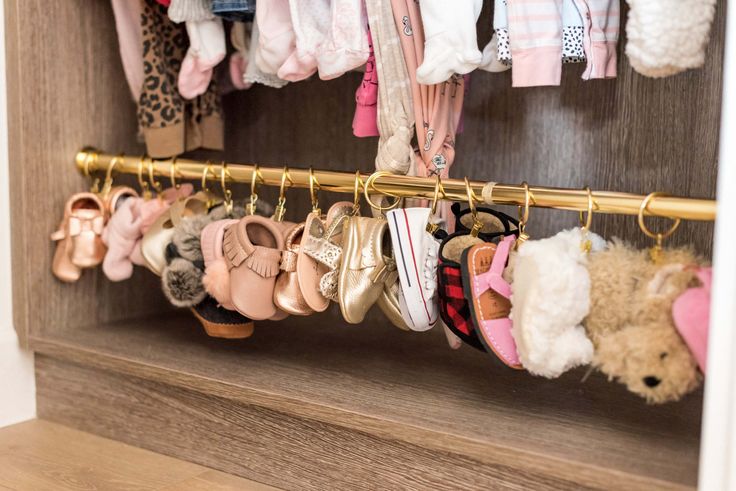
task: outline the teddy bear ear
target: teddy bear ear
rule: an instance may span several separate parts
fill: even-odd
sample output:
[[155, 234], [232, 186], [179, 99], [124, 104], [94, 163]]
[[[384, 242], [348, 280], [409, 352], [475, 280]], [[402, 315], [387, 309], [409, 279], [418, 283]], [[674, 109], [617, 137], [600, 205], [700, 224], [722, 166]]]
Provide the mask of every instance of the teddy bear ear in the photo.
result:
[[654, 297], [666, 297], [678, 292], [678, 287], [669, 281], [675, 274], [685, 270], [686, 266], [682, 264], [668, 264], [659, 269], [652, 279], [650, 281], [647, 288], [648, 295]]

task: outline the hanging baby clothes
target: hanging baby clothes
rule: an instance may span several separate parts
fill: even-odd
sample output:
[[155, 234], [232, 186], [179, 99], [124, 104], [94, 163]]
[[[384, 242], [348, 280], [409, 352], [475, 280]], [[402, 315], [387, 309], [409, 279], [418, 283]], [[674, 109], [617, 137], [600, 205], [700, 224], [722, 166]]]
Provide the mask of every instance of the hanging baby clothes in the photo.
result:
[[279, 78], [274, 74], [267, 73], [261, 70], [255, 61], [256, 53], [258, 49], [260, 34], [259, 36], [258, 20], [255, 19], [252, 26], [252, 30], [248, 55], [248, 62], [243, 79], [245, 83], [250, 84], [256, 83], [268, 86], [274, 88], [281, 88], [289, 82]]
[[394, 22], [391, 0], [372, 0], [366, 3], [371, 35], [376, 64], [376, 72], [378, 80], [378, 103], [377, 101], [379, 138], [375, 165], [377, 170], [388, 171], [397, 174], [408, 174], [415, 157], [411, 142], [414, 132], [414, 110], [408, 72], [403, 53], [399, 35]]
[[[416, 175], [424, 177], [439, 174], [443, 179], [447, 177], [455, 156], [455, 136], [462, 110], [465, 82], [463, 76], [455, 75], [448, 81], [437, 85], [420, 85], [416, 79], [416, 69], [423, 62], [424, 44], [424, 36], [419, 8], [414, 0], [392, 0], [394, 17], [400, 36], [402, 48], [407, 65], [413, 95], [418, 151], [415, 156], [414, 164]], [[439, 208], [439, 216], [451, 229], [449, 202], [442, 202]]]
[[120, 54], [124, 71], [133, 99], [138, 101], [140, 97], [144, 79], [143, 68], [143, 50], [141, 20], [142, 6], [141, 1], [117, 0], [111, 1], [114, 14]]
[[293, 82], [304, 80], [316, 73], [318, 64], [317, 59], [318, 51], [325, 41], [330, 23], [330, 0], [289, 0], [289, 6], [292, 24], [295, 35], [296, 48], [280, 67], [278, 71], [279, 78]]
[[204, 20], [189, 20], [185, 22], [190, 44], [180, 69], [177, 85], [180, 95], [186, 99], [192, 99], [204, 93], [212, 80], [215, 66], [223, 60], [226, 54], [226, 47], [225, 32], [222, 20], [218, 17]]
[[269, 74], [276, 75], [279, 69], [295, 50], [295, 34], [292, 23], [289, 4], [289, 0], [258, 0], [256, 14], [259, 32], [258, 43], [255, 55], [255, 62], [261, 71]]
[[249, 22], [254, 20], [256, 9], [256, 0], [211, 0], [211, 9], [214, 14], [220, 17], [224, 20], [236, 22]]
[[214, 16], [211, 9], [211, 2], [208, 0], [171, 0], [167, 13], [172, 22], [179, 23], [189, 21], [198, 21], [212, 19]]
[[619, 30], [620, 7], [619, 0], [575, 0], [575, 4], [582, 15], [584, 26], [584, 45], [587, 62], [586, 69], [581, 78], [586, 79], [616, 78], [617, 61], [616, 48]]
[[368, 27], [366, 9], [363, 0], [330, 0], [330, 23], [329, 30], [317, 53], [319, 76], [322, 80], [328, 80], [336, 78], [347, 72], [365, 64], [369, 55], [369, 49], [367, 37]]
[[507, 10], [510, 50], [513, 61], [512, 72], [512, 86], [517, 87], [524, 87], [550, 85], [559, 85], [561, 80], [562, 56], [562, 0], [543, 0], [532, 2], [521, 0], [508, 0]]
[[154, 158], [168, 157], [201, 147], [218, 150], [223, 149], [223, 125], [219, 101], [215, 84], [210, 84], [205, 93], [190, 101], [184, 100], [176, 90], [178, 71], [187, 48], [187, 38], [184, 26], [174, 24], [167, 16], [166, 9], [153, 0], [141, 0], [143, 8], [141, 17], [144, 77], [143, 89], [138, 103], [138, 120], [144, 135], [149, 155]]
[[235, 52], [231, 54], [229, 64], [229, 73], [232, 86], [239, 90], [244, 90], [249, 88], [253, 85], [245, 81], [245, 76], [249, 62], [249, 57], [250, 39], [252, 28], [252, 23], [237, 22], [233, 22], [230, 33], [230, 37], [231, 43], [235, 49]]
[[563, 0], [562, 9], [562, 24], [563, 28], [562, 39], [562, 59], [563, 63], [577, 63], [584, 62], [586, 58], [584, 48], [584, 23], [582, 14], [575, 4], [575, 0]]
[[482, 9], [483, 0], [465, 0], [449, 5], [441, 0], [419, 0], [420, 10], [425, 41], [422, 64], [417, 68], [416, 78], [418, 82], [425, 85], [439, 84], [450, 79], [453, 74], [466, 74], [476, 69], [482, 61], [482, 55], [478, 48], [476, 33], [476, 25]]
[[352, 125], [354, 137], [368, 137], [379, 136], [377, 117], [378, 79], [375, 63], [375, 57], [371, 35], [369, 30], [368, 34], [369, 48], [369, 56], [365, 66], [364, 75], [360, 85], [356, 91], [356, 109]]

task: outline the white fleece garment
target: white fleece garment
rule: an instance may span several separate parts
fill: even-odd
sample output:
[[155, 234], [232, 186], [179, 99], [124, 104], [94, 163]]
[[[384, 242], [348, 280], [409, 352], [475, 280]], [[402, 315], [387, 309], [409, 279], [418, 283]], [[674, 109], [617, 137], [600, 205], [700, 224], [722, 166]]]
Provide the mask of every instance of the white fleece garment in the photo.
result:
[[[582, 324], [589, 311], [590, 297], [590, 280], [587, 268], [587, 255], [581, 248], [581, 243], [584, 239], [580, 228], [572, 228], [547, 239], [527, 241], [520, 246], [514, 260], [511, 304], [512, 333], [522, 365], [532, 374], [554, 379], [569, 369], [590, 363], [595, 352]], [[598, 235], [589, 232], [588, 237], [592, 244], [592, 251], [603, 250], [606, 242]]]
[[483, 0], [457, 0], [451, 3], [441, 0], [419, 0], [421, 16], [425, 35], [424, 56], [422, 64], [417, 68], [416, 77], [419, 84], [430, 85], [443, 83], [450, 79], [454, 73], [466, 74], [476, 69], [482, 61], [482, 55], [478, 47], [476, 33], [476, 26], [483, 4]]
[[630, 8], [626, 30], [628, 40], [625, 51], [633, 68], [640, 74], [651, 77], [662, 77], [672, 75], [690, 69], [701, 67], [704, 62], [706, 45], [709, 39], [709, 34], [715, 11], [716, 0], [627, 0]]

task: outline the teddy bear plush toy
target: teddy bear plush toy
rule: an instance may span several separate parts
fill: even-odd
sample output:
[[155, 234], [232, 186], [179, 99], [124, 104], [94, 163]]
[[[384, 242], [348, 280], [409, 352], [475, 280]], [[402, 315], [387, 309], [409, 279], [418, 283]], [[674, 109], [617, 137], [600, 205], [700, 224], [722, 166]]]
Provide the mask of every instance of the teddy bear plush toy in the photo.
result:
[[688, 249], [665, 249], [661, 251], [656, 262], [651, 260], [649, 251], [636, 249], [615, 240], [603, 251], [592, 254], [589, 260], [589, 270], [591, 282], [590, 311], [584, 322], [586, 330], [594, 346], [593, 365], [610, 378], [625, 384], [630, 391], [643, 397], [650, 403], [655, 404], [678, 400], [698, 387], [702, 380], [697, 363], [675, 327], [672, 315], [673, 301], [690, 287], [697, 283], [695, 268], [701, 261]]

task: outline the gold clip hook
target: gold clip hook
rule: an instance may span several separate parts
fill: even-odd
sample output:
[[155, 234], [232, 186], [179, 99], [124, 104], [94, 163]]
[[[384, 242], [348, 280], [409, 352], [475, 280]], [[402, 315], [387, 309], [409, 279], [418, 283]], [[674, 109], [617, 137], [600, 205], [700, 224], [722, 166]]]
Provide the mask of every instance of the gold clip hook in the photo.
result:
[[218, 177], [214, 170], [211, 162], [207, 160], [203, 168], [201, 179], [201, 191], [207, 195], [207, 201], [206, 205], [208, 209], [212, 208], [216, 204], [216, 200], [213, 194], [207, 185], [207, 178], [209, 173], [216, 179]]
[[293, 186], [293, 181], [290, 176], [289, 172], [288, 167], [284, 166], [282, 173], [278, 201], [274, 211], [273, 219], [278, 222], [282, 222], [285, 215], [286, 209], [286, 191], [287, 187], [286, 185], [287, 179], [289, 183], [289, 187]]
[[482, 229], [483, 223], [478, 217], [477, 209], [475, 203], [477, 199], [476, 195], [473, 191], [469, 181], [466, 176], [464, 179], [468, 201], [469, 208], [471, 213], [473, 224], [469, 234], [473, 237], [477, 237]]
[[655, 244], [650, 250], [650, 258], [655, 262], [659, 261], [661, 254], [663, 240], [672, 235], [677, 229], [682, 221], [678, 218], [667, 217], [674, 221], [673, 222], [672, 226], [664, 232], [654, 233], [646, 226], [644, 218], [644, 213], [648, 211], [648, 207], [650, 203], [654, 198], [668, 196], [664, 193], [654, 192], [646, 196], [642, 201], [639, 209], [638, 218], [638, 223], [641, 230], [646, 236], [655, 239]]
[[531, 204], [535, 202], [528, 184], [525, 180], [522, 184], [525, 193], [524, 202], [524, 206], [518, 206], [519, 214], [519, 224], [518, 226], [519, 234], [514, 247], [517, 248], [531, 237], [525, 232], [526, 226], [529, 220], [529, 209]]
[[176, 157], [172, 157], [170, 165], [170, 172], [169, 176], [171, 185], [174, 189], [178, 191], [182, 185], [177, 182], [176, 177], [178, 173], [178, 165]]
[[256, 163], [252, 172], [251, 179], [251, 185], [250, 202], [246, 206], [246, 215], [252, 215], [256, 214], [257, 210], [257, 204], [258, 198], [257, 189], [258, 181], [264, 182], [260, 173], [259, 167]]
[[163, 188], [160, 182], [155, 180], [154, 175], [154, 163], [153, 159], [149, 159], [147, 167], [148, 175], [148, 179], [152, 187], [155, 191], [159, 199], [163, 199], [161, 195]]
[[[83, 173], [85, 177], [93, 179], [92, 184], [90, 188], [90, 192], [96, 194], [100, 193], [100, 181], [99, 177], [93, 177], [90, 173], [97, 171], [98, 165], [98, 152], [91, 151], [86, 154], [84, 162]], [[90, 170], [90, 161], [94, 161], [94, 168]]]
[[364, 187], [360, 171], [356, 169], [355, 173], [353, 195], [353, 206], [352, 213], [354, 217], [360, 215], [360, 208], [361, 188]]
[[227, 166], [227, 163], [223, 162], [221, 164], [220, 180], [220, 184], [222, 189], [224, 200], [224, 205], [227, 216], [232, 216], [232, 213], [234, 205], [232, 198], [232, 191], [226, 187], [226, 179], [231, 177], [230, 173]]
[[[401, 198], [390, 194], [382, 192], [375, 188], [375, 182], [377, 178], [384, 176], [392, 176], [393, 174], [387, 171], [377, 171], [369, 176], [364, 186], [364, 195], [366, 200], [371, 207], [383, 213], [397, 207], [401, 203]], [[374, 203], [370, 197], [370, 191], [394, 198], [396, 201], [386, 206]]]
[[587, 217], [584, 211], [579, 211], [579, 217], [582, 239], [580, 247], [584, 253], [589, 253], [592, 248], [592, 242], [589, 237], [594, 209], [598, 207], [593, 197], [590, 187], [586, 186], [585, 189], [587, 193]]
[[436, 178], [431, 206], [430, 219], [427, 224], [425, 230], [432, 235], [434, 235], [438, 231], [440, 227], [438, 223], [432, 221], [435, 217], [437, 210], [437, 206], [440, 198], [447, 198], [441, 181], [440, 173], [436, 174]]
[[124, 163], [124, 156], [125, 155], [121, 154], [112, 158], [106, 172], [105, 178], [102, 189], [100, 193], [103, 198], [107, 198], [112, 190], [113, 184], [113, 171], [115, 167], [118, 163]]
[[143, 167], [145, 162], [146, 156], [144, 155], [139, 158], [137, 169], [137, 175], [138, 183], [141, 189], [143, 198], [147, 201], [152, 198], [152, 193], [149, 186], [149, 183], [143, 179]]
[[320, 186], [314, 174], [313, 168], [310, 165], [309, 170], [309, 185], [310, 197], [312, 205], [312, 213], [316, 213], [318, 216], [321, 215], [321, 211], [319, 207], [317, 192], [315, 189], [319, 190]]

